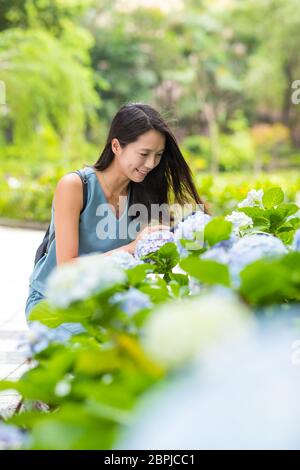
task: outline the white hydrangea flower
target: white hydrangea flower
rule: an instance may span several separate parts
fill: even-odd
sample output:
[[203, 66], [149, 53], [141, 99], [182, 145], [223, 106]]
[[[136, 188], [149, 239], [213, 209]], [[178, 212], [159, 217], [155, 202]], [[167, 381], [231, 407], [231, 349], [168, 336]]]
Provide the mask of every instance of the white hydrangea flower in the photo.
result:
[[288, 250], [280, 239], [270, 234], [252, 234], [243, 237], [234, 244], [229, 253], [229, 260], [231, 272], [234, 277], [247, 265], [263, 257], [271, 257], [286, 254]]
[[234, 233], [238, 235], [239, 234], [241, 229], [244, 229], [249, 228], [253, 226], [253, 222], [252, 218], [246, 215], [245, 213], [237, 211], [233, 211], [231, 214], [226, 216], [225, 219], [233, 224], [233, 229]]
[[50, 304], [56, 307], [63, 308], [68, 307], [71, 303], [79, 300], [83, 300], [94, 294], [105, 290], [116, 284], [122, 283], [126, 281], [126, 275], [123, 269], [110, 261], [109, 256], [104, 257], [100, 254], [92, 254], [76, 258], [74, 261], [64, 263], [55, 267], [47, 279], [46, 290], [46, 297]]
[[293, 241], [292, 248], [295, 251], [300, 251], [300, 229], [298, 229], [295, 233]]
[[[192, 241], [196, 241], [195, 238], [194, 232], [199, 232], [204, 231], [205, 225], [211, 220], [211, 216], [207, 215], [202, 211], [198, 211], [193, 214], [189, 215], [185, 220], [178, 222], [177, 227], [174, 232], [174, 240], [181, 256], [185, 256], [189, 253], [183, 246], [180, 241], [180, 239], [183, 239]], [[204, 245], [199, 242], [199, 249]]]
[[143, 264], [143, 261], [139, 259], [135, 256], [128, 252], [124, 250], [125, 251], [120, 251], [109, 255], [109, 259], [113, 261], [116, 265], [120, 266], [123, 269], [130, 269], [140, 264]]
[[134, 314], [140, 310], [151, 307], [152, 303], [148, 295], [142, 292], [138, 289], [132, 287], [125, 292], [119, 292], [113, 295], [110, 300], [111, 303], [119, 303], [122, 310], [130, 316]]
[[139, 240], [136, 246], [135, 253], [135, 257], [140, 258], [158, 250], [160, 247], [169, 242], [174, 242], [174, 237], [173, 233], [168, 230], [156, 230], [158, 231], [151, 232], [144, 235], [142, 239]]
[[187, 361], [193, 359], [197, 353], [212, 343], [226, 338], [226, 335], [233, 335], [249, 324], [250, 313], [246, 307], [238, 301], [234, 294], [225, 296], [215, 293], [211, 293], [195, 298], [187, 298], [180, 301], [169, 302], [158, 308], [146, 321], [142, 332], [141, 341], [145, 351], [151, 358], [164, 366], [172, 368], [183, 365]]
[[264, 193], [263, 189], [262, 189], [257, 190], [253, 189], [248, 192], [248, 193], [246, 198], [238, 204], [239, 208], [243, 207], [254, 206], [258, 206], [262, 208], [263, 208], [263, 204], [262, 200]]

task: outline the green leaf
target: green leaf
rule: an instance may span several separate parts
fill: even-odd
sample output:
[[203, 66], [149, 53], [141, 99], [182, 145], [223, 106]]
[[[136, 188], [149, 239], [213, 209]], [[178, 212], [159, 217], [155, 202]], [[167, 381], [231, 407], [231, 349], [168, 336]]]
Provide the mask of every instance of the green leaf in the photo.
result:
[[259, 219], [268, 220], [266, 216], [266, 212], [263, 208], [257, 207], [252, 207], [248, 206], [250, 207], [246, 207], [238, 208], [237, 210], [244, 213], [253, 219]]
[[291, 225], [292, 225], [295, 230], [298, 228], [300, 228], [300, 218], [296, 217], [291, 219], [287, 222]]
[[79, 352], [76, 361], [75, 368], [75, 372], [88, 375], [96, 375], [96, 376], [100, 374], [114, 371], [116, 369], [121, 369], [122, 365], [122, 361], [116, 349], [104, 349], [95, 348], [91, 348]]
[[178, 263], [179, 259], [179, 254], [175, 243], [171, 242], [169, 242], [160, 247], [157, 254], [160, 261], [167, 265], [169, 270], [170, 269], [172, 268]]
[[154, 266], [150, 263], [145, 263], [136, 266], [128, 270], [127, 271], [127, 275], [129, 284], [132, 286], [136, 286], [145, 280], [146, 276], [146, 274], [154, 271]]
[[145, 293], [149, 295], [150, 299], [153, 303], [158, 303], [163, 302], [169, 298], [169, 294], [166, 283], [163, 279], [161, 279], [162, 283], [158, 284], [159, 283], [144, 284], [140, 287], [140, 291]]
[[299, 207], [297, 204], [291, 203], [281, 203], [277, 208], [277, 210], [281, 212], [283, 217], [285, 218], [286, 217], [293, 215], [299, 211]]
[[186, 272], [200, 281], [206, 284], [212, 285], [219, 284], [226, 286], [230, 286], [230, 277], [229, 270], [227, 266], [218, 262], [211, 260], [204, 260], [192, 255], [188, 257], [181, 260], [179, 264], [181, 268], [185, 270]]
[[300, 300], [300, 253], [294, 252], [274, 259], [261, 259], [245, 267], [240, 273], [241, 281], [240, 291], [242, 295], [250, 304], [257, 305], [264, 305]]
[[[69, 309], [58, 309], [51, 306], [47, 301], [48, 300], [43, 300], [34, 306], [29, 316], [29, 320], [34, 321], [39, 321], [44, 324], [51, 328], [55, 328], [60, 325], [66, 322], [81, 322], [88, 318], [90, 318], [91, 314], [90, 310], [87, 308], [82, 308], [83, 303], [81, 302], [77, 302], [67, 308]], [[87, 301], [83, 302], [87, 306], [88, 305]], [[77, 306], [80, 304], [81, 308]]]
[[266, 209], [270, 209], [282, 203], [284, 199], [284, 194], [281, 188], [279, 187], [274, 187], [265, 191], [262, 201], [263, 201], [263, 204]]
[[186, 274], [178, 273], [171, 273], [170, 277], [171, 279], [176, 281], [180, 286], [183, 286], [188, 285], [188, 276]]
[[232, 223], [224, 219], [224, 217], [216, 217], [206, 224], [204, 231], [204, 240], [211, 246], [212, 246], [221, 241], [229, 239], [232, 229]]

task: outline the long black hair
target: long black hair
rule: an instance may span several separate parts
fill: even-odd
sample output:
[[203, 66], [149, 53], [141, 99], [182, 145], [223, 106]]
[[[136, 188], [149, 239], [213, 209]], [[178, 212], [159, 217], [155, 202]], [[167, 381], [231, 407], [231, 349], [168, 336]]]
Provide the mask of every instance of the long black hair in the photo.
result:
[[151, 204], [170, 204], [170, 192], [172, 189], [173, 195], [173, 202], [182, 205], [186, 203], [194, 203], [203, 205], [204, 212], [209, 213], [206, 205], [199, 195], [193, 182], [191, 171], [180, 150], [175, 137], [167, 123], [159, 113], [154, 108], [147, 104], [141, 103], [131, 103], [122, 105], [112, 120], [105, 146], [103, 150], [95, 164], [90, 166], [96, 170], [101, 171], [105, 170], [114, 159], [114, 154], [111, 147], [111, 142], [113, 138], [118, 138], [122, 149], [128, 144], [137, 140], [140, 135], [152, 129], [154, 129], [165, 135], [166, 140], [165, 145], [165, 149], [158, 165], [139, 183], [132, 181], [130, 183], [131, 187], [130, 204], [144, 204], [147, 208], [149, 215], [151, 212]]

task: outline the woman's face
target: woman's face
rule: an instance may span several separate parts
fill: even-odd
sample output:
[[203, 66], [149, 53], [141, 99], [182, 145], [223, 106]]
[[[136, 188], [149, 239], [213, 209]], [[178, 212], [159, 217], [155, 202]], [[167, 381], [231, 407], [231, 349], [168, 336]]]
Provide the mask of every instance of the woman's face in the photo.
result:
[[160, 163], [165, 146], [165, 135], [155, 130], [151, 129], [138, 137], [136, 141], [129, 144], [124, 148], [122, 149], [117, 138], [112, 139], [112, 148], [115, 154], [116, 160], [123, 174], [127, 176], [131, 180], [135, 182], [142, 182], [149, 172], [155, 168]]

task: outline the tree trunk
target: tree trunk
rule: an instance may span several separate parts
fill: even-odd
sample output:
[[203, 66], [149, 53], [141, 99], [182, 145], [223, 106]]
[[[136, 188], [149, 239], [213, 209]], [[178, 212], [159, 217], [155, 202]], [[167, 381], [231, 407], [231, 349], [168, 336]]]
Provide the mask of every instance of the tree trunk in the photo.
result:
[[204, 105], [204, 112], [208, 123], [209, 133], [211, 148], [211, 161], [210, 170], [212, 174], [217, 174], [219, 170], [219, 153], [220, 155], [219, 146], [219, 133], [218, 124], [216, 118], [216, 114], [213, 105], [206, 103]]

